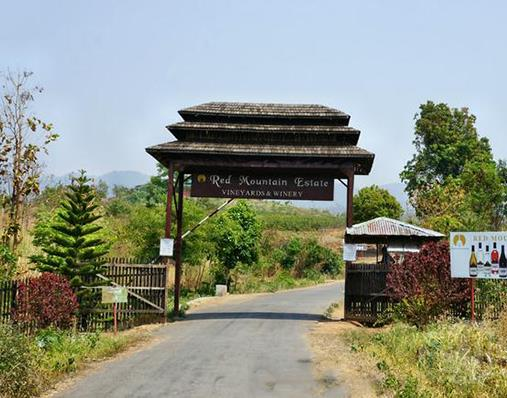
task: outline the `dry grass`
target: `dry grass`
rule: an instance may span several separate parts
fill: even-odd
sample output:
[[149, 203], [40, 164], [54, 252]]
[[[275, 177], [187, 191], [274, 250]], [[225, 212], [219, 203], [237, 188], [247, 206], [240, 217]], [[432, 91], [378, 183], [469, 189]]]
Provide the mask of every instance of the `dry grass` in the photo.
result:
[[413, 398], [425, 397], [446, 398], [499, 398], [507, 397], [507, 314], [498, 321], [488, 321], [477, 324], [462, 321], [454, 322], [444, 320], [429, 325], [422, 330], [402, 323], [396, 324], [373, 335], [355, 331], [349, 333], [350, 344], [357, 352], [357, 360], [366, 361], [374, 361], [377, 368], [383, 372], [383, 389], [400, 397]]

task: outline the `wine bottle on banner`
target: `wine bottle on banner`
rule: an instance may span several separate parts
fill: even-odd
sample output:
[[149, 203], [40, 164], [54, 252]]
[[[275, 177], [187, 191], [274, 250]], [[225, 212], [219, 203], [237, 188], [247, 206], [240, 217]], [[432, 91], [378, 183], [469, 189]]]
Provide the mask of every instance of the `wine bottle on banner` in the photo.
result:
[[498, 276], [499, 272], [499, 254], [497, 248], [497, 242], [493, 242], [493, 249], [491, 253], [491, 270], [492, 276]]
[[491, 274], [491, 264], [490, 249], [489, 245], [486, 245], [485, 247], [484, 260], [484, 271], [487, 277], [488, 275], [488, 278]]
[[473, 278], [477, 277], [478, 273], [477, 264], [477, 259], [475, 251], [475, 247], [473, 244], [471, 247], [471, 253], [469, 261], [469, 276]]
[[499, 262], [499, 276], [502, 278], [506, 278], [507, 276], [507, 258], [505, 252], [505, 246], [503, 245], [502, 244], [501, 251]]
[[478, 244], [477, 259], [478, 277], [482, 277], [483, 276], [484, 268], [484, 255], [482, 246], [482, 242], [479, 242]]

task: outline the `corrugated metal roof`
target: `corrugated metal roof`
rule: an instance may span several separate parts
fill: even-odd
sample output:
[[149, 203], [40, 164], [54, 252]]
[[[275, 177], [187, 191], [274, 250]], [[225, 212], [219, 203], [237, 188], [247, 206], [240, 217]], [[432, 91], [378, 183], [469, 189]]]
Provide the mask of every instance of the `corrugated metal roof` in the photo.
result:
[[381, 236], [404, 237], [417, 237], [440, 238], [444, 237], [444, 235], [438, 232], [406, 223], [401, 221], [385, 217], [380, 217], [358, 224], [354, 225], [351, 227], [346, 229], [346, 234], [354, 236]]

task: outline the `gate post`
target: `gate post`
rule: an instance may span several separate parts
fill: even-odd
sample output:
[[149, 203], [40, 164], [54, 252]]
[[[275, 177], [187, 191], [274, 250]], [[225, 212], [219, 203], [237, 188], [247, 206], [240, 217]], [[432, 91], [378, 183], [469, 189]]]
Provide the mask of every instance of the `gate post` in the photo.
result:
[[[165, 233], [164, 237], [167, 239], [171, 239], [172, 213], [172, 205], [174, 189], [174, 175], [173, 164], [174, 163], [170, 162], [168, 168], [167, 190], [166, 207], [166, 214]], [[164, 310], [163, 321], [166, 322], [167, 320], [168, 284], [169, 266], [171, 262], [170, 257], [167, 257], [161, 261], [165, 265], [164, 280], [164, 291], [163, 304], [162, 306]]]
[[180, 303], [180, 289], [181, 279], [182, 257], [182, 231], [184, 192], [184, 174], [181, 170], [178, 174], [177, 183], [178, 199], [176, 205], [176, 214], [177, 228], [175, 244], [175, 271], [174, 294], [174, 306], [173, 315], [176, 319], [179, 315]]
[[[353, 223], [353, 202], [354, 180], [354, 170], [353, 168], [347, 171], [347, 196], [346, 219], [346, 228], [352, 227]], [[344, 287], [344, 318], [347, 319], [348, 312], [350, 311], [350, 298], [348, 294], [347, 271], [348, 268], [351, 268], [352, 262], [350, 261], [346, 261], [345, 266], [345, 270], [344, 274], [345, 278]]]

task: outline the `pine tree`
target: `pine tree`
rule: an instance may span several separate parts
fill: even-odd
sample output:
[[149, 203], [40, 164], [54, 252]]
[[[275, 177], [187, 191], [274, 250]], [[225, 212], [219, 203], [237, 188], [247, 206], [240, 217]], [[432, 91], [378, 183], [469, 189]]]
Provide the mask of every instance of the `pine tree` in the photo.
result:
[[97, 304], [97, 294], [91, 289], [85, 288], [102, 284], [96, 281], [96, 275], [102, 271], [104, 262], [102, 258], [108, 253], [108, 246], [105, 241], [98, 237], [96, 233], [103, 228], [95, 222], [102, 217], [97, 213], [98, 205], [95, 190], [90, 184], [90, 180], [83, 169], [78, 176], [73, 178], [65, 194], [65, 198], [61, 203], [54, 223], [50, 226], [47, 239], [42, 240], [41, 250], [44, 254], [32, 257], [32, 261], [37, 264], [38, 271], [60, 274], [68, 278], [72, 287], [76, 292], [79, 300], [81, 314], [86, 313]]

